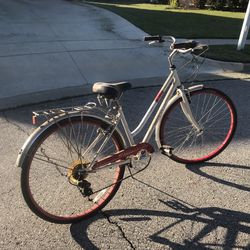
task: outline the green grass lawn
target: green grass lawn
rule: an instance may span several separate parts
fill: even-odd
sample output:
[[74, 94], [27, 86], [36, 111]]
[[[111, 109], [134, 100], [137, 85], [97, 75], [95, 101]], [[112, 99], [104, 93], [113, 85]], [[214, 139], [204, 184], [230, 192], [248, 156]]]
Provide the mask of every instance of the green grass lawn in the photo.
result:
[[236, 46], [232, 45], [211, 45], [213, 46], [209, 46], [209, 50], [206, 52], [206, 56], [209, 58], [217, 60], [225, 61], [229, 61], [246, 63], [250, 63], [250, 45], [247, 45], [244, 50], [245, 51], [238, 51], [236, 50]]
[[[167, 5], [143, 3], [135, 0], [126, 1], [122, 0], [88, 0], [82, 2], [87, 2], [109, 10], [121, 16], [151, 35], [161, 34], [159, 35], [171, 35], [180, 38], [194, 39], [196, 38], [229, 39], [231, 38], [238, 39], [241, 29], [245, 13], [223, 11], [207, 10], [192, 10], [174, 9]], [[237, 51], [235, 46], [227, 45], [220, 46], [216, 45], [211, 47], [206, 54], [209, 58], [226, 61], [245, 62], [250, 63], [250, 46], [246, 46], [246, 49], [242, 52]], [[250, 40], [250, 32], [248, 37]]]
[[110, 0], [101, 0], [93, 1], [89, 0], [88, 2], [96, 4], [101, 7], [109, 10], [123, 17], [146, 32], [150, 34], [172, 35], [178, 38], [238, 38], [239, 36], [244, 16], [244, 13], [223, 11], [205, 10], [192, 10], [172, 9], [167, 5], [156, 4], [138, 3], [134, 1], [129, 2]]

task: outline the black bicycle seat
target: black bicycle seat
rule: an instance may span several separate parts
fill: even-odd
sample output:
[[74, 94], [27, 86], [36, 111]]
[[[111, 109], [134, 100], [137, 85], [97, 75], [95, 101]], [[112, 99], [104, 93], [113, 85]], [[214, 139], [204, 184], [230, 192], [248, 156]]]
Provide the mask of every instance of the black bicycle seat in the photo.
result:
[[123, 92], [131, 88], [132, 87], [130, 83], [128, 82], [107, 83], [105, 83], [107, 82], [98, 82], [94, 84], [92, 88], [93, 93], [104, 95], [107, 99], [108, 98], [112, 99], [119, 98]]

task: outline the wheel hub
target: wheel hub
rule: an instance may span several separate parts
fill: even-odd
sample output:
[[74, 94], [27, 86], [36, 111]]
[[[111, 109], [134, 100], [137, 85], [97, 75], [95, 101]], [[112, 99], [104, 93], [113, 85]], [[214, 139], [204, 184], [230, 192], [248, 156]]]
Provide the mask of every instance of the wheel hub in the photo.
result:
[[71, 165], [69, 167], [67, 175], [69, 181], [72, 185], [79, 186], [79, 185], [87, 176], [86, 168], [89, 163], [85, 161], [79, 159], [74, 161], [73, 161]]

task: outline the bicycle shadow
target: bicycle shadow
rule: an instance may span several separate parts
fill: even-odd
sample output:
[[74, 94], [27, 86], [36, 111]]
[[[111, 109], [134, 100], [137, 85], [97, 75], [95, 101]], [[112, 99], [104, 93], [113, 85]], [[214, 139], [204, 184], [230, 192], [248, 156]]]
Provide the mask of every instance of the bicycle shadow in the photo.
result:
[[211, 167], [215, 168], [220, 167], [234, 168], [238, 169], [247, 170], [250, 172], [250, 166], [239, 165], [235, 164], [221, 163], [205, 162], [207, 163], [196, 164], [198, 165], [186, 165], [186, 168], [192, 172], [199, 175], [204, 177], [221, 184], [225, 185], [241, 190], [250, 192], [250, 186], [245, 186], [240, 184], [234, 183], [224, 179], [219, 178], [206, 172], [201, 168]]
[[[158, 201], [165, 204], [169, 211], [163, 211], [140, 209], [124, 209], [106, 210], [105, 213], [108, 217], [110, 221], [115, 221], [116, 226], [121, 223], [120, 227], [126, 223], [126, 229], [129, 230], [129, 227], [135, 227], [135, 223], [139, 223], [143, 221], [153, 220], [154, 217], [160, 217], [162, 222], [165, 219], [169, 219], [169, 224], [149, 236], [149, 241], [157, 243], [173, 249], [212, 249], [216, 248], [225, 249], [231, 249], [235, 248], [240, 249], [250, 249], [250, 241], [247, 246], [242, 246], [236, 243], [236, 239], [240, 233], [250, 234], [250, 214], [216, 207], [209, 207], [201, 208], [191, 207], [183, 203], [176, 200], [170, 200], [166, 201], [160, 200]], [[95, 221], [106, 218], [100, 214], [90, 220], [74, 224], [71, 225], [70, 230], [72, 236], [77, 243], [82, 247], [88, 249], [98, 249], [92, 241], [88, 237], [87, 231], [89, 226]], [[190, 239], [190, 237], [183, 238], [181, 242], [174, 242], [170, 237], [162, 236], [163, 233], [171, 229], [182, 223], [186, 223], [190, 222], [197, 225], [201, 223], [204, 225], [202, 229]], [[205, 238], [207, 236], [216, 231], [218, 228], [222, 228], [226, 230], [226, 234], [223, 240], [223, 243], [206, 243], [202, 242]]]

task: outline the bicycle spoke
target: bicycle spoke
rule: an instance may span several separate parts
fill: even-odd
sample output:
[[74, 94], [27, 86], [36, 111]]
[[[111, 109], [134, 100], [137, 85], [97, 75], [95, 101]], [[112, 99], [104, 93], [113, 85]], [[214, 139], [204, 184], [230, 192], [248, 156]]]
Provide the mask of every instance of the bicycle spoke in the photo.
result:
[[[74, 221], [94, 213], [106, 204], [118, 189], [124, 173], [124, 167], [109, 168], [105, 168], [100, 171], [89, 172], [87, 168], [93, 159], [99, 160], [122, 149], [123, 145], [116, 131], [108, 137], [102, 132], [102, 128], [108, 126], [99, 120], [94, 118], [84, 117], [83, 115], [59, 121], [54, 126], [50, 126], [37, 140], [36, 144], [28, 157], [27, 166], [22, 173], [23, 188], [28, 195], [28, 202], [34, 204], [30, 207], [38, 214], [50, 221], [55, 221], [59, 220], [66, 221]], [[104, 146], [97, 156], [96, 151], [102, 146]], [[107, 144], [102, 143], [108, 138]]]
[[58, 167], [65, 168], [63, 169], [67, 169], [69, 168], [65, 166], [52, 161], [53, 160], [47, 159], [47, 160], [43, 158], [35, 157], [33, 158], [39, 160], [43, 162], [49, 163]]
[[[183, 112], [179, 107], [181, 100], [181, 98], [169, 108], [163, 118], [164, 122], [161, 126], [161, 140], [163, 145], [168, 145], [174, 149], [171, 157], [178, 162], [187, 163], [193, 163], [202, 162], [215, 156], [223, 150], [230, 141], [234, 133], [236, 116], [235, 114], [233, 105], [225, 95], [219, 91], [212, 89], [202, 89], [190, 93], [191, 97], [190, 107], [195, 119], [202, 129], [201, 131], [197, 131], [187, 120], [182, 122], [178, 119], [183, 116]], [[166, 128], [163, 130], [163, 125]]]

